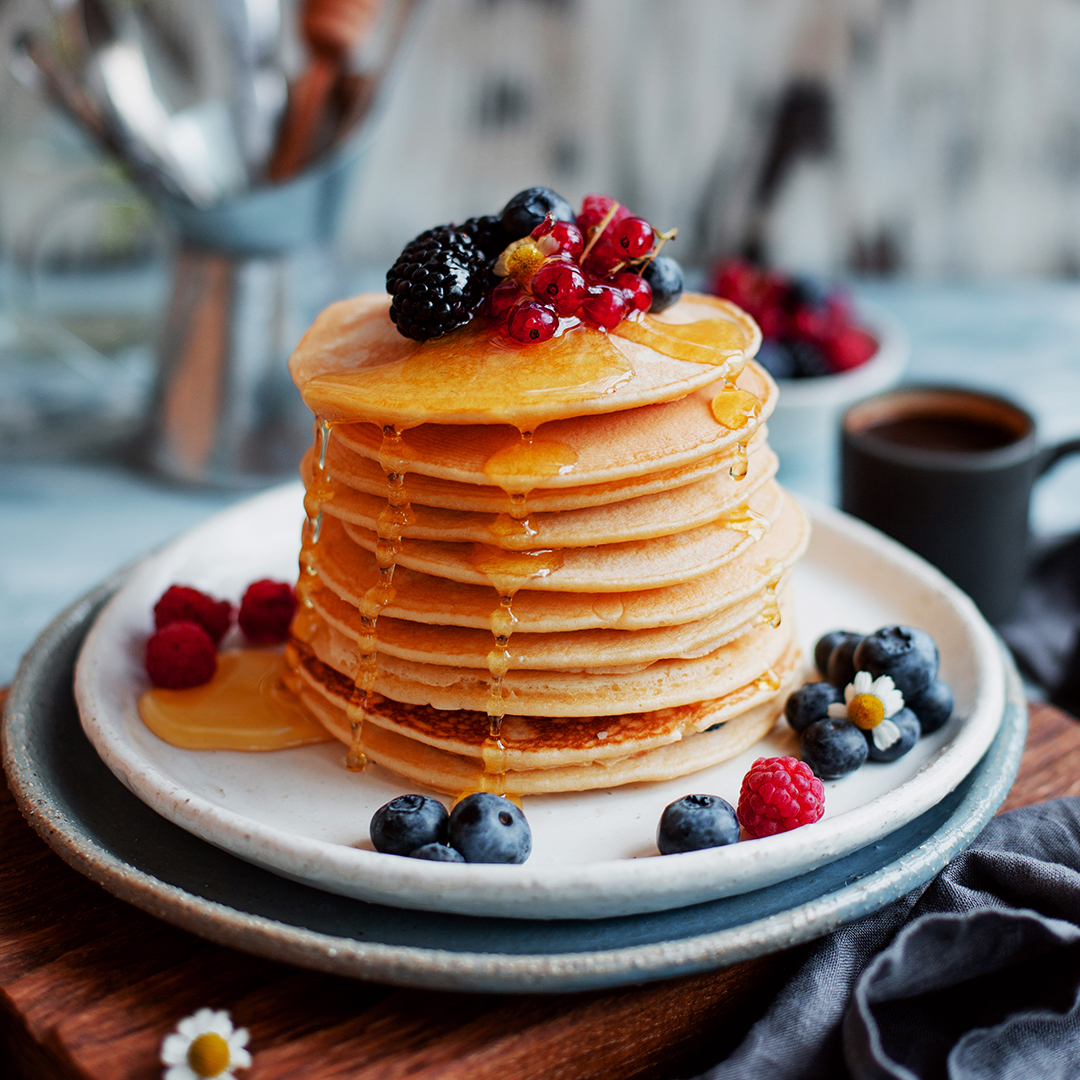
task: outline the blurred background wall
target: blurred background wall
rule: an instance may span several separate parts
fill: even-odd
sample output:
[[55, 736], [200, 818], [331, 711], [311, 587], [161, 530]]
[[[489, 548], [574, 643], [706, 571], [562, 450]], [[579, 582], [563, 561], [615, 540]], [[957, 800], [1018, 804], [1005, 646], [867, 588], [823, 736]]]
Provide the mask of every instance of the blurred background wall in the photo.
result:
[[[356, 180], [341, 242], [346, 261], [386, 266], [410, 237], [430, 224], [495, 210], [518, 188], [544, 182], [576, 201], [589, 191], [608, 191], [663, 227], [679, 224], [678, 255], [691, 265], [737, 249], [798, 269], [942, 278], [1080, 274], [1080, 8], [1075, 0], [429, 0]], [[52, 259], [116, 261], [144, 256], [158, 242], [141, 201], [70, 125], [37, 102], [0, 68], [0, 245], [9, 258], [38, 247], [45, 228]], [[40, 18], [39, 0], [0, 0], [0, 35]]]

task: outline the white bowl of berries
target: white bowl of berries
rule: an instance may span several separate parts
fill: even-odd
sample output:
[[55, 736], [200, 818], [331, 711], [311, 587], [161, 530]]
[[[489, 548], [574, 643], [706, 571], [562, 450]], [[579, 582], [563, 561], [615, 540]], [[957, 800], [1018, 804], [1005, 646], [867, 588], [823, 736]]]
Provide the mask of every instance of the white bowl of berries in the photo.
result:
[[830, 501], [836, 479], [836, 453], [841, 415], [855, 402], [889, 388], [900, 380], [909, 357], [909, 344], [903, 330], [882, 311], [860, 304], [857, 311], [849, 295], [842, 289], [825, 287], [813, 280], [762, 270], [746, 262], [730, 261], [718, 266], [710, 283], [711, 291], [736, 303], [755, 318], [762, 330], [763, 340], [757, 359], [779, 383], [779, 401], [769, 421], [769, 442], [781, 460], [781, 478], [788, 486]]

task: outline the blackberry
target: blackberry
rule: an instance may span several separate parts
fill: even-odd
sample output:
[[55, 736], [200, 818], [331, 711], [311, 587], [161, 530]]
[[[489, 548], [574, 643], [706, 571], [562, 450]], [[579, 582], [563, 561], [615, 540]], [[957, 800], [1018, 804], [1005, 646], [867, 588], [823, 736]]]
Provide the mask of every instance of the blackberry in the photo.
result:
[[451, 225], [445, 225], [424, 232], [407, 245], [387, 274], [386, 284], [392, 300], [389, 316], [403, 336], [422, 341], [441, 336], [469, 322], [488, 292], [488, 260], [467, 234]]
[[499, 215], [487, 215], [469, 219], [458, 227], [458, 231], [465, 234], [492, 264], [510, 242]]

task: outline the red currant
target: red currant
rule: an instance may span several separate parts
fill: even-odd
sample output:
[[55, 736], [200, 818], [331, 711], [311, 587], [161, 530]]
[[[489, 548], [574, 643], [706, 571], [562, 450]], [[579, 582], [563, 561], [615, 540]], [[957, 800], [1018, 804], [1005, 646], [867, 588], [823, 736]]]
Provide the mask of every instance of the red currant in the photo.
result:
[[516, 282], [508, 279], [497, 285], [490, 295], [488, 303], [490, 314], [497, 318], [505, 314], [520, 298], [522, 294]]
[[652, 303], [652, 290], [648, 282], [641, 275], [627, 271], [614, 275], [611, 285], [622, 290], [626, 296], [631, 310], [648, 311]]
[[584, 247], [584, 240], [580, 231], [575, 224], [560, 221], [554, 222], [547, 219], [530, 234], [540, 251], [548, 257], [561, 256], [576, 259], [581, 253]]
[[523, 343], [535, 343], [550, 339], [554, 334], [558, 326], [558, 317], [552, 309], [534, 300], [525, 300], [516, 306], [510, 313], [507, 324], [507, 334], [516, 341]]
[[589, 290], [589, 295], [582, 306], [583, 313], [601, 328], [607, 330], [613, 330], [627, 315], [629, 306], [624, 292], [620, 289], [607, 285], [594, 285]]
[[639, 217], [628, 217], [620, 222], [615, 226], [612, 237], [614, 245], [623, 252], [624, 258], [634, 259], [642, 257], [652, 250], [654, 242], [654, 230], [648, 222]]
[[531, 285], [534, 295], [542, 301], [551, 305], [559, 315], [568, 316], [577, 311], [588, 294], [588, 288], [584, 275], [578, 266], [568, 260], [552, 259], [545, 263], [534, 275]]

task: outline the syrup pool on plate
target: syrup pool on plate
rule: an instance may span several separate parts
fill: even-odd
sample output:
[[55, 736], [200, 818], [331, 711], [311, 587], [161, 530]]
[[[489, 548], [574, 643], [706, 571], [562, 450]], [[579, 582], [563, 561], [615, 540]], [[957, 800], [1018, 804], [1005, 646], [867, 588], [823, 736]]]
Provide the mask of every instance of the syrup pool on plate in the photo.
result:
[[283, 682], [284, 667], [281, 655], [275, 651], [250, 648], [220, 652], [217, 671], [209, 683], [188, 689], [150, 688], [139, 697], [138, 711], [147, 728], [164, 741], [181, 749], [256, 751], [269, 751], [331, 740], [330, 734], [303, 711]]

